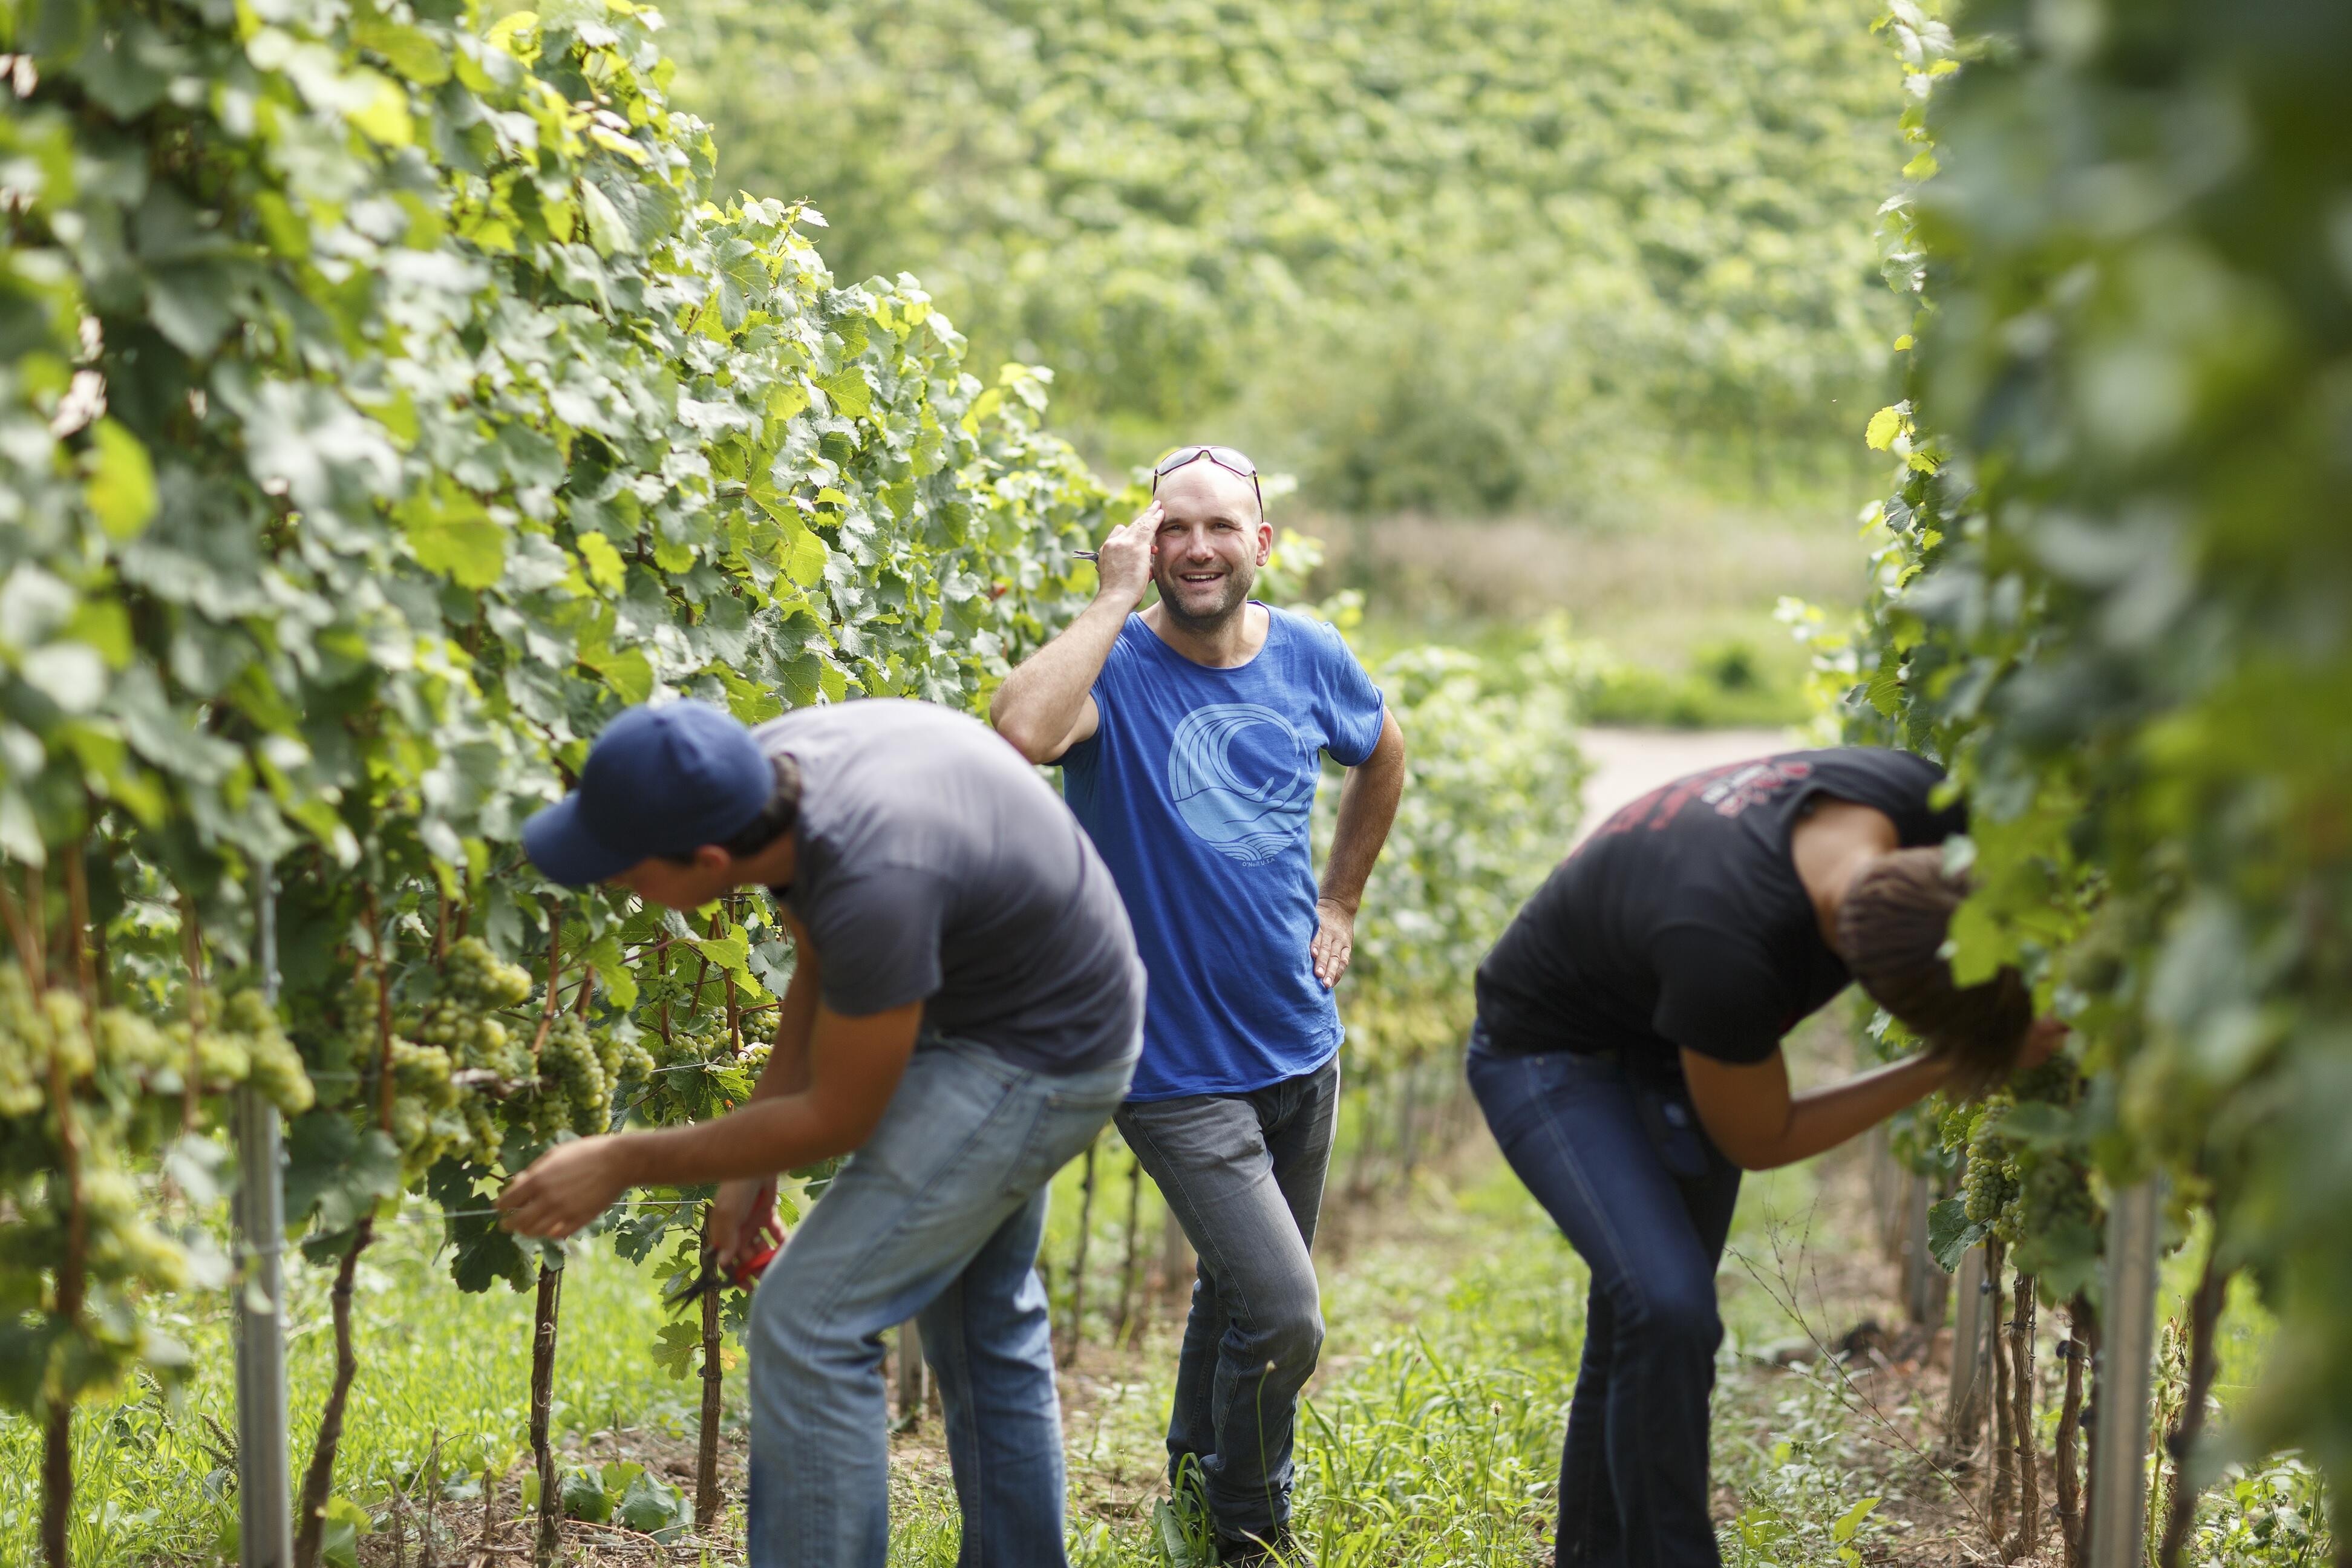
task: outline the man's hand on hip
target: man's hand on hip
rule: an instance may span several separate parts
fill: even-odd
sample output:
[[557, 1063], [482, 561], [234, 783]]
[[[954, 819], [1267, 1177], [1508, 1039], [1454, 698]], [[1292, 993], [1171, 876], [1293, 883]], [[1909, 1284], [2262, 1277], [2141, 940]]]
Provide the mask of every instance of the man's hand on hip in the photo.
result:
[[1098, 599], [1108, 601], [1126, 610], [1139, 603], [1151, 583], [1157, 535], [1163, 511], [1156, 500], [1134, 520], [1111, 531], [1100, 548], [1097, 562], [1099, 576]]
[[1345, 973], [1351, 960], [1354, 912], [1334, 899], [1326, 898], [1317, 900], [1318, 930], [1309, 948], [1316, 975], [1326, 990], [1334, 988]]

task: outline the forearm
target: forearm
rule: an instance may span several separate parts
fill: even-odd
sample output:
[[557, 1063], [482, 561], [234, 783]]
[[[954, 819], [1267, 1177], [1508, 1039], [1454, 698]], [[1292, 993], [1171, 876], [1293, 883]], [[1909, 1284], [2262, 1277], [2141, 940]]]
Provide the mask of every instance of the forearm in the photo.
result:
[[1335, 901], [1352, 913], [1359, 908], [1364, 889], [1393, 823], [1402, 796], [1405, 770], [1402, 745], [1391, 718], [1372, 758], [1347, 773], [1341, 788], [1332, 846], [1318, 888], [1318, 898]]
[[622, 1134], [616, 1139], [628, 1184], [680, 1186], [740, 1179], [761, 1179], [852, 1151], [861, 1140], [856, 1131], [825, 1115], [812, 1094], [803, 1090], [761, 1098], [712, 1121], [689, 1126]]
[[1129, 609], [1115, 599], [1099, 596], [1061, 633], [1011, 672], [992, 700], [990, 717], [992, 726], [1033, 762], [1049, 761], [1061, 742], [1078, 723], [1087, 699], [1124, 625]]
[[1754, 1162], [1741, 1162], [1752, 1169], [1769, 1169], [1801, 1161], [1829, 1150], [1870, 1129], [1940, 1087], [1948, 1074], [1948, 1063], [1916, 1056], [1791, 1098], [1780, 1136]]

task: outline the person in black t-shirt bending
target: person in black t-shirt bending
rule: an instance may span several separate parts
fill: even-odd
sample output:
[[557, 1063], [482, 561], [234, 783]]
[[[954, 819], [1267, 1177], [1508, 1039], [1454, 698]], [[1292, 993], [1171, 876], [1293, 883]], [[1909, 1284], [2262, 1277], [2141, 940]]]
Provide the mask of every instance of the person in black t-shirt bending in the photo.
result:
[[[1743, 1169], [1769, 1169], [1824, 1152], [1941, 1087], [1976, 1091], [2056, 1050], [2064, 1026], [2032, 1017], [2030, 994], [2013, 970], [1975, 987], [1958, 987], [1939, 951], [1963, 888], [1943, 870], [1942, 841], [1966, 827], [1962, 811], [1932, 803], [1941, 771], [1908, 753], [1857, 748], [1786, 753], [1680, 779], [1621, 810], [1552, 873], [1480, 966], [1467, 1074], [1504, 1154], [1591, 1268], [1586, 1341], [1562, 1458], [1557, 1563], [1580, 1568], [1676, 1568], [1720, 1562], [1708, 1514], [1707, 1406], [1721, 1331], [1713, 1283]], [[1779, 1040], [1855, 979], [1930, 1045], [1926, 1054], [1821, 1089], [1792, 1095]]]

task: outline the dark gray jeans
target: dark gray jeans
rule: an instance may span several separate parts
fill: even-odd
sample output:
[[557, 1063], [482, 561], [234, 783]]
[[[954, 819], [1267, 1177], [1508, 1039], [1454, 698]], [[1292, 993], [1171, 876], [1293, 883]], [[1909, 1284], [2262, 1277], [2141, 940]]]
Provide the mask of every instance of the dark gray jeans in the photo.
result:
[[1316, 1071], [1246, 1093], [1128, 1102], [1116, 1113], [1115, 1123], [1169, 1203], [1201, 1260], [1180, 1359], [1168, 1439], [1171, 1481], [1195, 1463], [1219, 1533], [1228, 1539], [1271, 1538], [1288, 1521], [1297, 1399], [1315, 1366], [1323, 1337], [1317, 1278], [1309, 1257], [1333, 1139], [1340, 1074], [1336, 1058]]

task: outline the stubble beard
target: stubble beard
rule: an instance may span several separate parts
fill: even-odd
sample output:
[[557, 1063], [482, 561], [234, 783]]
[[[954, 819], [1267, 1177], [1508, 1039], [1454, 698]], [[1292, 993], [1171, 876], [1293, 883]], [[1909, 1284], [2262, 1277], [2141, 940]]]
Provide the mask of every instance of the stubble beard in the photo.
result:
[[1169, 572], [1167, 581], [1158, 582], [1161, 605], [1168, 617], [1188, 633], [1203, 637], [1214, 635], [1231, 622], [1244, 607], [1255, 577], [1254, 572], [1234, 569], [1223, 579], [1223, 591], [1214, 607], [1200, 615], [1186, 612], [1177, 594], [1171, 592], [1171, 584], [1181, 588], [1175, 571]]

